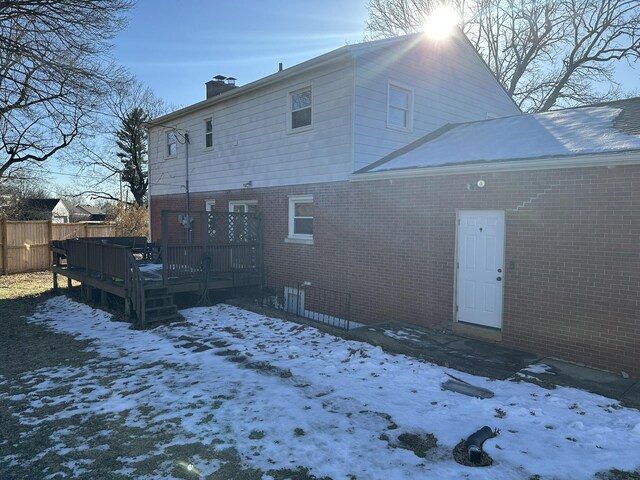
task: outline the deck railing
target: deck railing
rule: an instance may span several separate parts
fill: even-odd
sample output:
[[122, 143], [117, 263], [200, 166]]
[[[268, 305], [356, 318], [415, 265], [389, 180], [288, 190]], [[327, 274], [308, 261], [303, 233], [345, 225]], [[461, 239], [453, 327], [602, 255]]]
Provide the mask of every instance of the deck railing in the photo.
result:
[[[245, 274], [250, 273], [254, 274], [259, 278], [262, 272], [262, 246], [261, 219], [258, 213], [192, 212], [188, 217], [184, 212], [162, 211], [162, 242], [161, 249], [163, 261], [163, 278], [165, 282], [172, 280], [186, 279], [206, 275], [231, 276], [241, 273]], [[189, 237], [192, 242], [186, 242]]]
[[146, 294], [145, 289], [145, 279], [143, 274], [139, 267], [139, 265], [130, 249], [127, 253], [128, 266], [127, 277], [125, 284], [125, 305], [128, 306], [130, 301], [133, 311], [137, 314], [138, 320], [140, 325], [145, 325], [146, 321], [146, 317], [145, 298]]
[[84, 269], [86, 275], [90, 275], [105, 279], [111, 278], [124, 280], [127, 276], [128, 266], [128, 262], [127, 253], [131, 251], [131, 247], [124, 244], [114, 244], [105, 239], [98, 241], [94, 239], [77, 239], [75, 240], [65, 240], [52, 242], [52, 247], [54, 251], [58, 250], [66, 255], [66, 264], [68, 268], [75, 268]]

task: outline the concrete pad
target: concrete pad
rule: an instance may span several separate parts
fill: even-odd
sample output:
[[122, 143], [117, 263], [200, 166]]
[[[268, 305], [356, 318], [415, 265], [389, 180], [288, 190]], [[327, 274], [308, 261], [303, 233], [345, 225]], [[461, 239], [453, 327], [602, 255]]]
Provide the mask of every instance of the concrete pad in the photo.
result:
[[[600, 370], [590, 368], [554, 359], [544, 358], [537, 363], [547, 365], [552, 368], [549, 373], [539, 373], [521, 372], [554, 384], [578, 388], [607, 397], [615, 399], [619, 399], [637, 383], [639, 379], [628, 378], [624, 378], [620, 375]], [[639, 386], [636, 395], [636, 401], [640, 401], [640, 388]], [[632, 391], [628, 397], [632, 401], [634, 396]]]
[[[393, 322], [373, 325], [350, 331], [348, 337], [377, 345], [390, 352], [415, 356], [433, 363], [477, 375], [500, 379], [506, 379], [522, 369], [540, 358], [529, 353], [506, 348], [482, 341], [462, 338], [457, 336], [412, 326], [407, 326]], [[383, 333], [390, 330], [395, 333], [392, 337]], [[403, 336], [407, 331], [411, 334], [409, 339]]]
[[500, 346], [495, 344], [477, 340], [460, 338], [457, 342], [448, 343], [447, 347], [453, 360], [451, 366], [467, 372], [499, 379], [505, 379], [513, 375], [518, 371], [540, 359], [535, 354], [520, 351]]

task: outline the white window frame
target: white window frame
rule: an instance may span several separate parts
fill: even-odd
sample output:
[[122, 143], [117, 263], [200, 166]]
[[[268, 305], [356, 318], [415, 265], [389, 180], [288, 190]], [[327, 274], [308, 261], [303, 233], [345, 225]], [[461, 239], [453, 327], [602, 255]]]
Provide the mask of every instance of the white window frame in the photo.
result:
[[[176, 157], [177, 153], [177, 148], [178, 142], [177, 133], [173, 130], [166, 130], [165, 133], [165, 157]], [[169, 135], [173, 135], [173, 142], [170, 143]], [[175, 152], [171, 153], [171, 145], [174, 145], [174, 151]]]
[[[413, 128], [414, 96], [414, 89], [411, 87], [402, 83], [390, 80], [388, 83], [387, 100], [387, 128], [407, 132], [411, 132]], [[401, 90], [407, 93], [408, 98], [406, 110], [401, 107], [392, 105], [391, 102], [391, 90], [394, 89]], [[406, 126], [401, 126], [391, 123], [391, 117], [390, 113], [392, 109], [402, 110], [406, 112]]]
[[[214, 147], [213, 126], [213, 117], [211, 116], [203, 119], [203, 148], [206, 150], [212, 149]], [[207, 133], [207, 124], [210, 123], [211, 127], [211, 131]], [[207, 138], [210, 137], [211, 145], [207, 145]]]
[[216, 201], [215, 199], [207, 199], [209, 200], [205, 200], [205, 208], [207, 212], [213, 212], [215, 211], [215, 207]]
[[[289, 196], [288, 206], [288, 235], [285, 239], [286, 243], [314, 244], [313, 234], [295, 234], [295, 205], [298, 203], [313, 203], [313, 195], [297, 195], [295, 196]], [[310, 217], [313, 219], [316, 217]]]
[[230, 213], [234, 213], [234, 207], [240, 205], [246, 206], [245, 207], [245, 213], [247, 213], [248, 207], [250, 205], [257, 205], [259, 201], [255, 200], [235, 200], [233, 201], [229, 201], [229, 206], [228, 204], [229, 211]]
[[[305, 132], [312, 129], [314, 124], [313, 120], [314, 112], [314, 102], [313, 87], [312, 82], [289, 91], [287, 95], [287, 133], [294, 133]], [[311, 108], [310, 123], [311, 124], [294, 128], [292, 127], [292, 117], [294, 112], [292, 102], [293, 95], [307, 90], [310, 90], [311, 94], [311, 106], [303, 108]], [[303, 110], [302, 108], [295, 111]]]

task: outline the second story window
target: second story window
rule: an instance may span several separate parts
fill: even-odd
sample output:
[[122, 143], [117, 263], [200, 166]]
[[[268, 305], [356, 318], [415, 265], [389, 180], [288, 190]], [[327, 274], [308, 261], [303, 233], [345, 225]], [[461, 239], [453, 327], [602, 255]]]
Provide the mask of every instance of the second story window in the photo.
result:
[[204, 121], [205, 126], [204, 131], [204, 146], [205, 148], [209, 148], [213, 147], [213, 123], [212, 118], [209, 118]]
[[312, 90], [311, 85], [302, 89], [289, 93], [289, 105], [290, 109], [289, 128], [290, 131], [298, 131], [305, 130], [311, 127], [312, 123]]
[[173, 131], [168, 131], [166, 134], [166, 152], [167, 156], [175, 156], [177, 152], [177, 140], [176, 133]]
[[411, 131], [412, 127], [413, 94], [412, 90], [391, 82], [390, 81], [388, 89], [388, 111], [387, 124], [389, 128]]

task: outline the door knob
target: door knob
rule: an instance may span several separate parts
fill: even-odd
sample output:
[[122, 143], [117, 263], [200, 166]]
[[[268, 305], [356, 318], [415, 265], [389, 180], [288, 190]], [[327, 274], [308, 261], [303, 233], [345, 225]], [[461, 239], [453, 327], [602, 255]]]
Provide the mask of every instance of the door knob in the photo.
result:
[[502, 279], [501, 275], [500, 277], [499, 275], [496, 279], [497, 281], [501, 281]]

